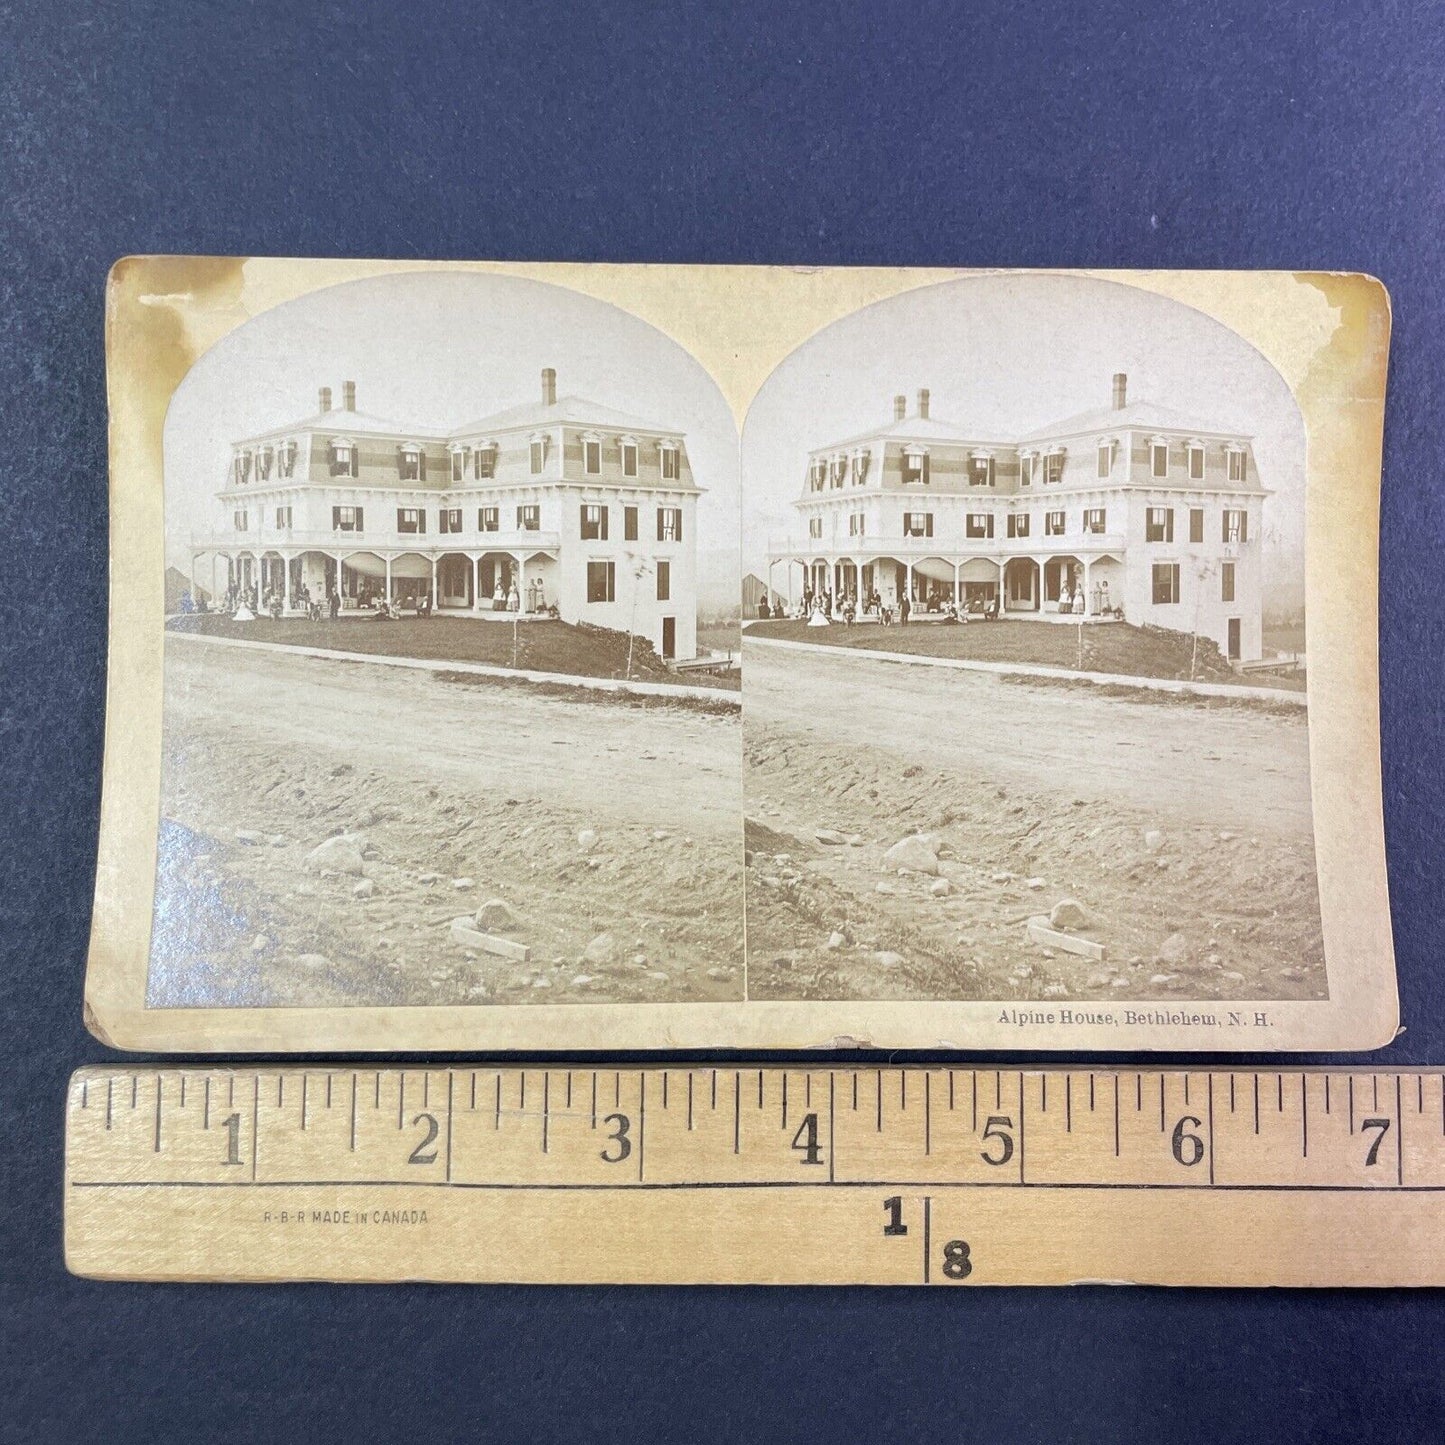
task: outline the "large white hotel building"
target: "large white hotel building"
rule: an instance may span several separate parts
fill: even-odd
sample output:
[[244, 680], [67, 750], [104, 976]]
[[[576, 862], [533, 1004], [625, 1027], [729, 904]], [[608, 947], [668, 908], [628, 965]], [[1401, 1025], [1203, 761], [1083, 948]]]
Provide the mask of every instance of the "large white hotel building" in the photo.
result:
[[216, 494], [220, 525], [190, 540], [191, 580], [214, 599], [230, 587], [283, 592], [289, 613], [304, 587], [317, 600], [338, 592], [348, 608], [382, 595], [406, 605], [427, 596], [438, 611], [487, 617], [514, 596], [521, 615], [535, 618], [555, 607], [562, 620], [629, 632], [648, 638], [663, 658], [688, 659], [696, 655], [696, 503], [699, 495], [682, 433], [574, 396], [557, 397], [555, 370], [547, 368], [539, 399], [441, 433], [378, 418], [357, 410], [355, 383], [345, 381], [336, 407], [329, 387], [320, 389], [317, 414], [235, 442], [225, 483]]
[[999, 601], [1002, 615], [1057, 616], [1060, 595], [1084, 590], [1086, 616], [1095, 613], [1103, 596], [1131, 622], [1208, 636], [1231, 659], [1252, 660], [1261, 657], [1261, 532], [1265, 498], [1249, 438], [1145, 401], [1129, 401], [1125, 374], [1114, 375], [1111, 404], [1063, 420], [1022, 437], [989, 436], [931, 416], [929, 391], [921, 390], [911, 414], [904, 396], [895, 396], [892, 422], [812, 451], [802, 495], [796, 503], [801, 535], [767, 557], [768, 583], [790, 596], [795, 586], [863, 598], [875, 591], [893, 608], [907, 595], [917, 615], [956, 598], [960, 604]]

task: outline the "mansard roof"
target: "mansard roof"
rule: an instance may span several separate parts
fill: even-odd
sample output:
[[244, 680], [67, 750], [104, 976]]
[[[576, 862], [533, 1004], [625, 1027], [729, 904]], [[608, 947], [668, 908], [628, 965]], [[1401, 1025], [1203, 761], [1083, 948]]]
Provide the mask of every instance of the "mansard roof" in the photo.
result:
[[636, 416], [614, 409], [575, 395], [566, 395], [551, 403], [537, 401], [508, 408], [453, 429], [451, 436], [471, 435], [482, 432], [552, 426], [560, 424], [592, 427], [625, 432], [637, 431], [681, 437], [681, 429], [664, 427]]
[[380, 418], [361, 412], [334, 408], [293, 423], [249, 436], [237, 445], [245, 445], [298, 433], [321, 433], [340, 436], [360, 436], [392, 438], [398, 441], [445, 442], [449, 433]]
[[1245, 433], [1213, 423], [1208, 423], [1169, 407], [1146, 400], [1139, 400], [1118, 408], [1108, 406], [1089, 409], [1028, 433], [1019, 439], [1022, 444], [1045, 441], [1058, 437], [1122, 429], [1151, 429], [1244, 437]]

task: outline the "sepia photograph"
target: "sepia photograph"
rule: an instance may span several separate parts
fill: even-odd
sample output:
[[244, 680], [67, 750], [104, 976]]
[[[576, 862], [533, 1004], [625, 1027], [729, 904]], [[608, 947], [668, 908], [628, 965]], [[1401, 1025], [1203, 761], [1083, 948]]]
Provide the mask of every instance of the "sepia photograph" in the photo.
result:
[[1312, 820], [1305, 599], [1305, 429], [1290, 388], [1253, 346], [1181, 303], [1098, 279], [999, 275], [926, 288], [842, 319], [787, 359], [757, 396], [744, 431], [745, 715], [750, 997], [761, 998], [1084, 1000], [1319, 999], [1327, 996]]
[[739, 828], [736, 431], [716, 386], [683, 350], [633, 317], [572, 292], [513, 278], [412, 273], [326, 288], [250, 321], [201, 357], [176, 392], [165, 421], [166, 589], [163, 775], [148, 1001], [152, 1007], [254, 1007], [726, 1000], [744, 996]]
[[103, 818], [86, 1020], [110, 1044], [162, 1048], [785, 1047], [865, 1040], [885, 1046], [1365, 1047], [1397, 1026], [1381, 828], [1375, 634], [1379, 456], [1389, 305], [1370, 277], [1275, 273], [947, 272], [140, 257], [113, 270], [107, 346], [112, 424], [110, 686]]

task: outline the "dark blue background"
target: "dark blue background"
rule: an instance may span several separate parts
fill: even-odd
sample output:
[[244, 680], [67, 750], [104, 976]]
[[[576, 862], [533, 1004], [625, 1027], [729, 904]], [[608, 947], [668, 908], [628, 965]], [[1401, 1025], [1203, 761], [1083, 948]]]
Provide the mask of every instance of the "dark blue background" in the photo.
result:
[[61, 1090], [71, 1068], [107, 1057], [79, 1021], [101, 762], [107, 542], [102, 297], [107, 265], [126, 252], [834, 263], [1340, 268], [1376, 272], [1392, 290], [1396, 321], [1385, 452], [1381, 632], [1387, 825], [1405, 1034], [1384, 1056], [1399, 1063], [1445, 1060], [1445, 999], [1439, 961], [1442, 770], [1442, 235], [1442, 11], [1428, 3], [995, 3], [831, 4], [808, 13], [776, 3], [547, 5], [38, 0], [0, 5], [0, 654], [0, 962], [3, 1290], [0, 1312], [0, 1436], [16, 1439], [547, 1439], [601, 1437], [1288, 1439], [1439, 1438], [1445, 1305], [1436, 1294], [674, 1290], [101, 1286], [66, 1277], [60, 1253]]

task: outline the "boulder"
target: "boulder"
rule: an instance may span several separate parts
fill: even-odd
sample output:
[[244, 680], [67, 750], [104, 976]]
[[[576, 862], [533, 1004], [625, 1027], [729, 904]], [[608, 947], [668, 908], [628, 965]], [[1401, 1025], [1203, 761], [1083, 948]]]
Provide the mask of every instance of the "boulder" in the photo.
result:
[[1059, 929], [1076, 929], [1087, 928], [1090, 924], [1090, 916], [1078, 901], [1069, 896], [1058, 901], [1050, 911], [1049, 920], [1052, 927]]
[[1145, 831], [1143, 838], [1144, 845], [1147, 851], [1151, 853], [1157, 852], [1163, 847], [1165, 840], [1163, 832], [1157, 829], [1150, 829]]
[[608, 931], [604, 931], [591, 939], [583, 950], [583, 960], [589, 964], [601, 965], [613, 962], [617, 953], [617, 944], [614, 935]]
[[934, 840], [923, 835], [913, 835], [902, 839], [889, 848], [883, 857], [883, 866], [887, 871], [905, 870], [935, 876], [939, 870], [937, 844]]
[[845, 935], [839, 931], [834, 931], [830, 935], [825, 945], [828, 950], [835, 950], [843, 948], [846, 943]]
[[939, 877], [930, 884], [929, 891], [932, 896], [938, 898], [945, 897], [951, 894], [953, 890], [953, 886], [947, 878]]
[[880, 967], [890, 969], [901, 967], [905, 962], [903, 955], [893, 951], [884, 950], [873, 953], [873, 962]]
[[477, 929], [484, 932], [508, 932], [515, 928], [518, 921], [514, 911], [507, 902], [497, 897], [486, 901], [477, 910], [474, 920]]
[[356, 836], [341, 834], [327, 839], [307, 853], [303, 865], [310, 871], [320, 872], [327, 871], [348, 875], [359, 876], [364, 872], [363, 854]]
[[367, 899], [373, 896], [375, 891], [375, 884], [371, 879], [363, 878], [354, 884], [352, 890], [353, 896], [359, 899]]
[[236, 829], [234, 835], [236, 841], [249, 846], [259, 846], [264, 840], [264, 835], [259, 831], [248, 829]]
[[837, 830], [829, 828], [819, 828], [814, 831], [815, 840], [821, 844], [829, 846], [847, 846], [847, 837]]
[[318, 953], [304, 953], [296, 957], [296, 963], [298, 967], [309, 972], [315, 972], [324, 969], [328, 966], [328, 960], [325, 955]]
[[453, 888], [459, 891], [469, 890], [475, 886], [475, 882], [472, 877], [456, 877], [452, 881]]
[[1188, 940], [1183, 933], [1175, 932], [1166, 937], [1156, 953], [1156, 963], [1176, 966], [1188, 957], [1190, 952]]
[[578, 849], [584, 854], [589, 852], [597, 845], [598, 835], [594, 829], [584, 828], [578, 832], [577, 837]]
[[1039, 891], [1046, 887], [1047, 883], [1044, 878], [1036, 876], [1028, 878], [1025, 882], [1025, 886], [1032, 891]]

